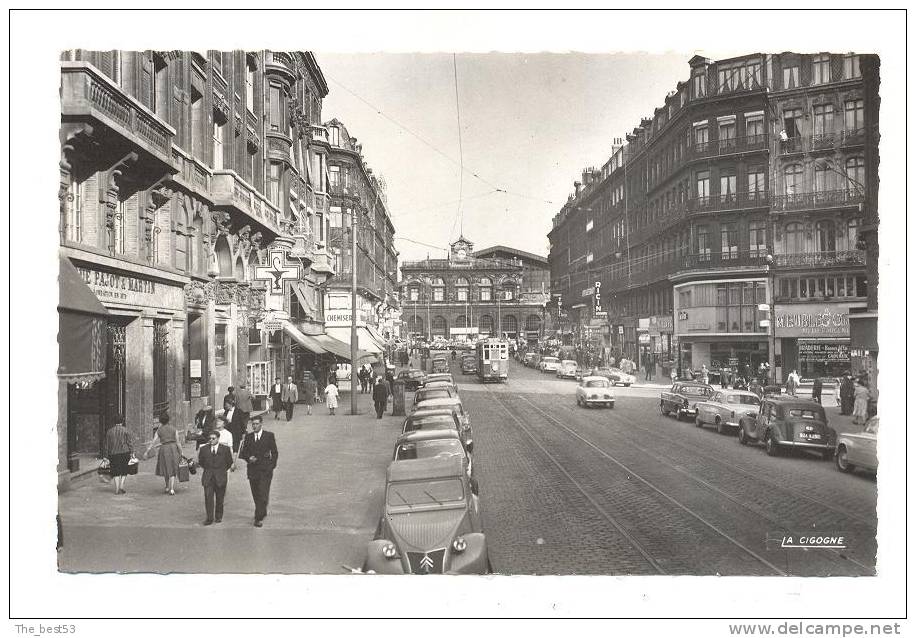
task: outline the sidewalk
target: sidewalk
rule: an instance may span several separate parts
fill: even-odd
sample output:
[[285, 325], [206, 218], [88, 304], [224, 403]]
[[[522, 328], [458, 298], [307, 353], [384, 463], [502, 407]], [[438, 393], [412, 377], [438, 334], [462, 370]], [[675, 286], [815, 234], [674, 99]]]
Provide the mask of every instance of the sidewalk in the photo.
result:
[[[100, 483], [94, 472], [59, 495], [59, 509], [63, 526], [64, 546], [58, 560], [63, 571], [234, 572], [343, 573], [342, 564], [359, 566], [376, 527], [382, 507], [386, 471], [403, 417], [391, 417], [390, 411], [380, 420], [375, 418], [370, 395], [358, 394], [360, 415], [350, 415], [350, 392], [343, 392], [337, 414], [332, 417], [324, 404], [316, 404], [309, 417], [303, 404], [297, 405], [291, 422], [266, 416], [263, 428], [276, 434], [279, 458], [272, 485], [269, 512], [263, 528], [253, 528], [253, 505], [243, 460], [229, 477], [223, 523], [207, 527], [201, 525], [205, 516], [200, 470], [188, 483], [181, 483], [174, 497], [164, 494], [164, 479], [155, 475], [156, 458], [142, 461], [138, 476], [127, 477], [126, 495], [114, 495], [112, 485]], [[208, 539], [223, 545], [230, 538], [234, 552], [205, 553]], [[182, 447], [185, 456], [196, 457], [193, 442]]]

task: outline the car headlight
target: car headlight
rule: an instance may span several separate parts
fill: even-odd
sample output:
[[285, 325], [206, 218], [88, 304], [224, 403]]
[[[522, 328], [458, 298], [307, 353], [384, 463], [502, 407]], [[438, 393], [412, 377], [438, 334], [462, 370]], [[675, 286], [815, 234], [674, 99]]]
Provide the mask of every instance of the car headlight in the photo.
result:
[[382, 552], [383, 556], [389, 559], [393, 559], [397, 557], [397, 550], [396, 546], [392, 543], [388, 543], [382, 547]]
[[467, 549], [467, 543], [463, 536], [459, 536], [453, 540], [452, 547], [455, 553], [460, 553]]
[[605, 399], [609, 399], [612, 397], [609, 394], [605, 394], [604, 397]]

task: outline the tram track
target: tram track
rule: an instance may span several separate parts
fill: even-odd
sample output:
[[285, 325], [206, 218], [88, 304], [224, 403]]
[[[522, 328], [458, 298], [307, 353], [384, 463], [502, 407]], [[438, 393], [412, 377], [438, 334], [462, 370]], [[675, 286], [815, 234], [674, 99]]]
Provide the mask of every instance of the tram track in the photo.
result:
[[[580, 435], [524, 397], [487, 391], [487, 393], [534, 446], [572, 483], [586, 499], [644, 558], [659, 573], [722, 573], [733, 570], [738, 574], [787, 575], [785, 571], [737, 539], [703, 515], [640, 474], [608, 452]], [[558, 432], [557, 425], [581, 450], [583, 446], [603, 459], [611, 462], [613, 466], [597, 465], [587, 468], [587, 476], [578, 479], [573, 475], [577, 470], [565, 463], [556, 449], [552, 453], [544, 443], [545, 436]], [[520, 415], [523, 411], [516, 401], [541, 416], [541, 430], [526, 425]], [[707, 556], [720, 568], [715, 569], [697, 556]], [[620, 514], [616, 515], [608, 511], [611, 504], [616, 505]], [[588, 464], [584, 458], [576, 458], [580, 465]], [[563, 442], [554, 442], [555, 447], [562, 447]]]
[[[786, 533], [795, 533], [800, 531], [800, 526], [789, 522], [768, 511], [762, 506], [750, 503], [747, 495], [738, 495], [725, 490], [684, 467], [681, 460], [658, 450], [650, 450], [622, 430], [616, 430], [612, 436], [626, 441], [627, 445], [693, 482], [706, 490], [714, 493], [755, 516], [768, 522], [776, 528], [771, 530]], [[862, 571], [856, 575], [874, 575], [874, 568], [839, 550], [830, 548], [812, 550], [828, 555], [833, 559], [835, 567], [845, 572], [850, 564], [854, 565]], [[657, 436], [656, 432], [637, 425], [635, 421], [623, 415], [615, 413], [610, 417], [657, 438], [662, 438], [668, 443], [694, 453], [695, 448], [678, 440]], [[715, 457], [702, 455], [705, 460], [739, 473], [747, 478], [756, 480], [757, 477]], [[842, 514], [846, 514], [816, 499], [807, 498], [793, 490], [783, 490], [789, 493], [825, 507], [830, 510]], [[599, 422], [596, 416], [584, 415], [585, 419], [594, 426], [603, 427], [607, 426], [607, 421]], [[582, 411], [571, 407], [563, 407], [564, 412], [582, 417]], [[735, 485], [726, 477], [720, 482], [725, 485]], [[575, 435], [588, 444], [595, 445], [580, 434]], [[780, 485], [770, 484], [773, 488], [782, 489]], [[866, 527], [873, 530], [871, 526], [866, 523]], [[527, 398], [520, 399], [531, 403]]]

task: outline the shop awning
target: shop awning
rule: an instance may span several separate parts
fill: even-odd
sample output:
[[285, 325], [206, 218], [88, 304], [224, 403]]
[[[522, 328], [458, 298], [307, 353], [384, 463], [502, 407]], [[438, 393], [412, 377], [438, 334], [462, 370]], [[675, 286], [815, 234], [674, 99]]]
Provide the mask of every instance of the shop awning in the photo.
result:
[[283, 329], [293, 340], [306, 349], [316, 354], [323, 354], [329, 352], [317, 340], [314, 336], [306, 335], [300, 331], [288, 321], [283, 323]]
[[107, 349], [107, 322], [108, 312], [85, 283], [79, 273], [67, 257], [59, 256], [59, 332], [58, 336], [59, 350], [58, 376], [71, 384], [84, 383], [90, 384], [105, 377]]
[[369, 335], [375, 343], [380, 349], [380, 351], [384, 352], [387, 346], [387, 341], [376, 329], [371, 326], [366, 326], [365, 329]]
[[[381, 354], [384, 350], [384, 344], [380, 345], [365, 326], [357, 326], [358, 342], [358, 348], [370, 354]], [[328, 328], [327, 333], [334, 338], [347, 344], [349, 349], [350, 337], [350, 328]]]
[[[350, 362], [351, 356], [349, 339], [343, 341], [327, 334], [317, 335], [313, 337], [317, 342], [329, 352], [342, 359]], [[357, 364], [367, 361], [372, 361], [377, 358], [375, 354], [359, 350], [357, 356]]]
[[310, 316], [315, 317], [316, 313], [315, 309], [309, 298], [310, 297], [306, 282], [298, 281], [294, 281], [291, 286], [294, 291], [300, 306], [304, 312]]

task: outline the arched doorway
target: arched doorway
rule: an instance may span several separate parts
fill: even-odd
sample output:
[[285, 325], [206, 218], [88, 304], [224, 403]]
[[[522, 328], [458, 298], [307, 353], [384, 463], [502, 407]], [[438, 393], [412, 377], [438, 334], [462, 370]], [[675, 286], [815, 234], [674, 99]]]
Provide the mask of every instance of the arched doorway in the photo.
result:
[[433, 337], [438, 336], [447, 337], [447, 322], [445, 318], [440, 315], [438, 315], [434, 317], [433, 316], [431, 330]]
[[487, 314], [479, 316], [479, 331], [481, 335], [485, 335], [494, 336], [494, 321], [492, 316]]
[[502, 323], [501, 332], [506, 333], [509, 339], [514, 339], [518, 337], [518, 323], [517, 319], [514, 315], [508, 314], [502, 316]]
[[230, 247], [225, 235], [220, 235], [216, 242], [214, 249], [217, 263], [218, 273], [220, 277], [233, 277], [233, 265]]

